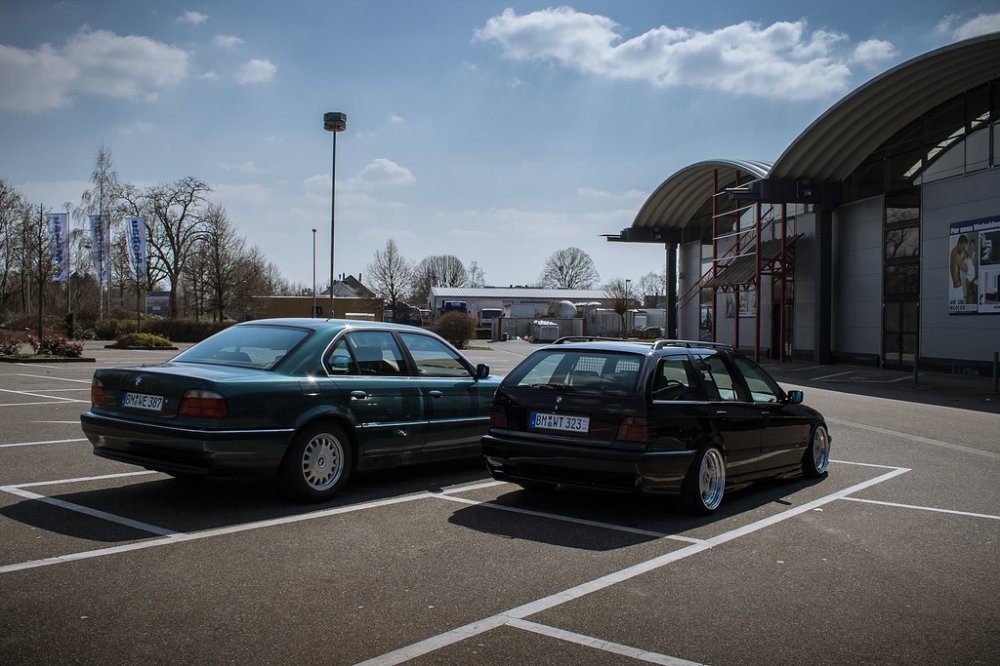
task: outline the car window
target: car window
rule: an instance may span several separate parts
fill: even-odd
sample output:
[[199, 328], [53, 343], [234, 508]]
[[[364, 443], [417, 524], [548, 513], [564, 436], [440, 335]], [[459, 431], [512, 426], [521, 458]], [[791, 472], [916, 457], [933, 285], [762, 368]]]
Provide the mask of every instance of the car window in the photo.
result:
[[628, 395], [634, 394], [642, 364], [642, 358], [635, 355], [601, 351], [571, 350], [567, 351], [542, 351], [531, 356], [509, 376], [507, 384], [522, 387], [571, 388], [574, 392]]
[[708, 392], [709, 400], [738, 401], [740, 397], [733, 379], [728, 368], [721, 357], [716, 354], [699, 359], [702, 374], [702, 378]]
[[357, 331], [349, 334], [336, 345], [326, 359], [326, 365], [331, 374], [373, 376], [394, 376], [405, 374], [405, 365], [401, 351], [391, 333], [387, 331]]
[[469, 370], [460, 358], [459, 354], [440, 341], [427, 335], [408, 333], [400, 333], [401, 337], [415, 363], [418, 375], [423, 376], [446, 377], [471, 377]]
[[779, 387], [761, 367], [749, 359], [738, 357], [733, 357], [734, 363], [743, 375], [751, 394], [752, 402], [771, 403], [780, 401], [782, 393]]
[[687, 401], [699, 399], [697, 391], [693, 386], [693, 372], [690, 362], [687, 357], [676, 356], [661, 359], [654, 375], [652, 387], [652, 399], [656, 400], [677, 401]]
[[175, 357], [174, 362], [199, 363], [266, 369], [272, 369], [288, 356], [309, 334], [307, 330], [278, 326], [233, 326], [205, 340]]

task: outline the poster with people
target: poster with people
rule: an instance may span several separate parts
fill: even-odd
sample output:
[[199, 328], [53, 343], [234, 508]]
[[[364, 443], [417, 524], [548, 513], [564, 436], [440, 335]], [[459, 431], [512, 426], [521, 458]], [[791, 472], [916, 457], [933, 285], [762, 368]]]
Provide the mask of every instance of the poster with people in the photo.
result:
[[949, 314], [969, 314], [1000, 313], [1000, 215], [957, 223], [950, 225], [948, 274], [949, 286]]

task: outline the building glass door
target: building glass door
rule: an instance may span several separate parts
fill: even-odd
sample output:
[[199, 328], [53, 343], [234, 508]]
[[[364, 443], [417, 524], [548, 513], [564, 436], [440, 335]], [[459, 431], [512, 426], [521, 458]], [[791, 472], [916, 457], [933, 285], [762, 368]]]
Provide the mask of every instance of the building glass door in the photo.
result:
[[883, 242], [883, 287], [882, 358], [884, 367], [904, 369], [911, 369], [919, 350], [920, 244], [920, 189], [914, 189], [886, 195]]

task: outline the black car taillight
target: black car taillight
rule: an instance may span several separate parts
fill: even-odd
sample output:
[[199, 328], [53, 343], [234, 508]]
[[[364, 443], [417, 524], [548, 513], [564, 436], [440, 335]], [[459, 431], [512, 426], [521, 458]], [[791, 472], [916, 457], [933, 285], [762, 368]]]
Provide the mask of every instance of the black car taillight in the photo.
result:
[[105, 394], [102, 382], [98, 379], [94, 378], [92, 384], [90, 394], [92, 405], [92, 407], [100, 407], [105, 405]]
[[649, 443], [651, 440], [651, 428], [646, 418], [642, 417], [625, 417], [618, 428], [617, 439], [620, 441], [630, 441], [642, 443]]
[[492, 404], [490, 412], [490, 427], [507, 428], [508, 426], [506, 411], [503, 405]]
[[222, 418], [228, 416], [228, 406], [226, 400], [218, 393], [202, 390], [189, 390], [183, 394], [178, 411], [178, 415], [206, 418]]

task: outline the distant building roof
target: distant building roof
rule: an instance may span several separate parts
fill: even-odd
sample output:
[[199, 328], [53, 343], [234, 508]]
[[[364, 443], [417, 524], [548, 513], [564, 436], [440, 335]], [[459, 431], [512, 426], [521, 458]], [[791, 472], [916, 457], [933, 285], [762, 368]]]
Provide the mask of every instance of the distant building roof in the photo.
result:
[[520, 287], [494, 287], [472, 288], [444, 287], [431, 287], [431, 298], [459, 299], [492, 298], [530, 300], [556, 300], [589, 301], [606, 299], [608, 295], [602, 290], [578, 290]]
[[[333, 288], [335, 297], [358, 298], [376, 298], [376, 294], [361, 283], [360, 280], [349, 274], [342, 280], [335, 281]], [[322, 293], [329, 294], [331, 290], [327, 289]]]

